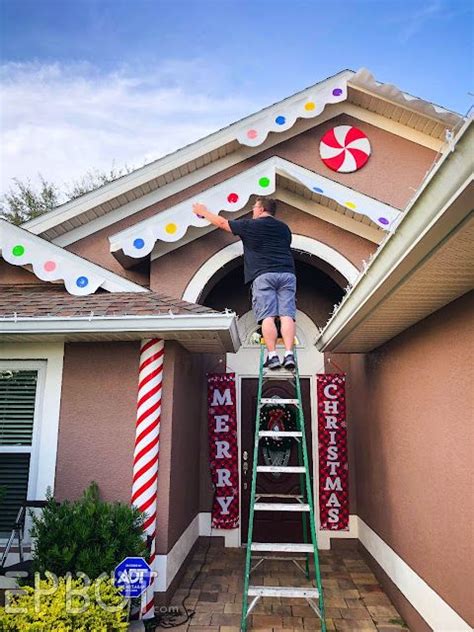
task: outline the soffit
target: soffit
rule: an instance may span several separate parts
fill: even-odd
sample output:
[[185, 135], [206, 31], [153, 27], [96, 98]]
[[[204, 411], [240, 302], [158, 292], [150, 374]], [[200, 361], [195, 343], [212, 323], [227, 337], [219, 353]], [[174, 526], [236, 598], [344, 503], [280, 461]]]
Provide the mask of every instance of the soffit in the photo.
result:
[[376, 113], [386, 118], [432, 137], [445, 140], [447, 130], [452, 130], [456, 127], [462, 125], [464, 118], [460, 115], [437, 105], [404, 92], [395, 85], [376, 81], [373, 75], [366, 69], [362, 68], [348, 81], [348, 101], [368, 111]]
[[358, 353], [371, 351], [410, 327], [473, 289], [474, 285], [474, 268], [472, 254], [474, 250], [474, 218], [472, 212], [469, 217], [444, 243], [435, 253], [427, 259], [406, 279], [395, 289], [350, 333], [337, 345], [331, 348], [332, 352], [347, 352]]
[[237, 350], [234, 345], [230, 333], [225, 331], [214, 332], [210, 331], [202, 332], [198, 331], [192, 332], [183, 332], [177, 331], [172, 333], [168, 332], [164, 333], [151, 328], [149, 331], [108, 333], [104, 332], [98, 333], [89, 332], [72, 334], [40, 334], [36, 333], [0, 334], [0, 343], [17, 343], [34, 342], [38, 343], [55, 342], [72, 342], [137, 341], [148, 338], [159, 337], [166, 341], [174, 341], [179, 343], [191, 353], [210, 353], [221, 354], [229, 352], [233, 353]]
[[[372, 228], [374, 232], [372, 233], [373, 241], [379, 243], [385, 234], [385, 231], [375, 222], [367, 216], [356, 212], [330, 198], [312, 191], [301, 184], [283, 176], [277, 175], [277, 187], [290, 192], [305, 200], [309, 200], [315, 204], [315, 214], [317, 214], [317, 207], [323, 208], [338, 214], [342, 217], [353, 220], [362, 225]], [[301, 205], [302, 210], [308, 210], [309, 206]]]

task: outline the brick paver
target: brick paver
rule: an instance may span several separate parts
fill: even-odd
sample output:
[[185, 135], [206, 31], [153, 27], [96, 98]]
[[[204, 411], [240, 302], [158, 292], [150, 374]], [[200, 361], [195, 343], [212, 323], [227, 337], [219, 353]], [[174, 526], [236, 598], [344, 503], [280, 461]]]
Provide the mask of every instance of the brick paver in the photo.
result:
[[[212, 540], [210, 545], [206, 542], [199, 543], [197, 550], [171, 602], [173, 606], [179, 606], [189, 592], [186, 602], [187, 609], [196, 611], [191, 620], [176, 629], [191, 632], [206, 630], [210, 632], [240, 632], [240, 619], [245, 553], [244, 549], [225, 549], [219, 540]], [[333, 632], [409, 632], [407, 628], [360, 554], [354, 550], [340, 550], [328, 552], [319, 552], [325, 599], [327, 630]], [[286, 632], [305, 630], [321, 630], [320, 621], [307, 603], [298, 599], [265, 598], [259, 601], [249, 617], [248, 632]], [[264, 561], [252, 575], [252, 582], [262, 585], [312, 585], [291, 561], [273, 561]]]

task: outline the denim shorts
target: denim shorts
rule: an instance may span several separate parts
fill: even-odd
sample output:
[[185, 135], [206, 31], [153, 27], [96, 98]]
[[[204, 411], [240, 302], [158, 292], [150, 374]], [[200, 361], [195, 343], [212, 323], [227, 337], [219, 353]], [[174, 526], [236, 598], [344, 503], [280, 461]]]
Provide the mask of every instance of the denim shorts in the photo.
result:
[[296, 289], [296, 277], [293, 273], [285, 272], [270, 272], [259, 275], [252, 283], [252, 306], [255, 317], [258, 323], [267, 317], [288, 316], [296, 320], [296, 301], [295, 297]]

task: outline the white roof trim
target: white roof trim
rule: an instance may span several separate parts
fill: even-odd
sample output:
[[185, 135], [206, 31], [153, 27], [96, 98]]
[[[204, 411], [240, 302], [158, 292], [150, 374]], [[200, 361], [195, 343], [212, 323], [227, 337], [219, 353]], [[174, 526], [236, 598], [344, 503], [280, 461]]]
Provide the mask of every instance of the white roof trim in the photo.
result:
[[472, 139], [474, 127], [472, 119], [465, 122], [456, 139], [453, 150], [444, 155], [427, 177], [400, 222], [396, 232], [392, 233], [379, 249], [372, 260], [351, 289], [345, 296], [335, 312], [324, 328], [316, 344], [320, 351], [330, 351], [342, 344], [344, 340], [390, 293], [392, 288], [399, 286], [416, 267], [418, 263], [426, 259], [441, 242], [464, 218], [454, 215], [451, 219], [447, 217], [453, 201], [474, 179], [473, 172]]
[[105, 269], [59, 247], [19, 227], [0, 219], [0, 251], [4, 260], [13, 265], [22, 266], [31, 265], [34, 275], [44, 281], [52, 282], [62, 279], [67, 290], [70, 294], [81, 296], [91, 294], [101, 287], [110, 292], [149, 292], [146, 288], [125, 279]]
[[[285, 99], [265, 108], [189, 145], [182, 148], [95, 190], [64, 204], [41, 216], [26, 222], [23, 226], [33, 233], [38, 234], [50, 229], [56, 225], [122, 194], [203, 155], [245, 136], [247, 146], [256, 146], [265, 139], [270, 131], [283, 132], [287, 130], [300, 118], [317, 118], [325, 108], [320, 104], [312, 110], [305, 110], [304, 106], [307, 100], [317, 99], [318, 95], [327, 99], [326, 103], [345, 101], [347, 93], [346, 83], [355, 73], [350, 70], [344, 70]], [[274, 119], [282, 113], [288, 112], [288, 124], [277, 125]], [[255, 139], [246, 138], [246, 131], [256, 128], [258, 133]], [[330, 95], [331, 91], [338, 88], [344, 91], [339, 95]]]
[[276, 191], [276, 174], [281, 175], [303, 185], [312, 192], [331, 199], [354, 212], [367, 216], [377, 225], [387, 231], [402, 214], [399, 210], [376, 200], [321, 175], [276, 156], [270, 158], [247, 170], [214, 186], [194, 197], [171, 207], [110, 237], [111, 251], [116, 252], [121, 250], [129, 257], [141, 259], [149, 254], [158, 240], [170, 242], [179, 241], [186, 233], [190, 226], [200, 227], [209, 226], [209, 222], [196, 216], [192, 211], [193, 202], [201, 202], [215, 212], [241, 210], [247, 203], [251, 195], [268, 195]]
[[[35, 234], [41, 234], [71, 219], [124, 194], [209, 153], [238, 140], [247, 144], [247, 148], [258, 146], [262, 138], [267, 138], [269, 132], [285, 132], [299, 119], [325, 117], [321, 115], [323, 103], [330, 103], [332, 99], [341, 102], [345, 97], [348, 85], [355, 89], [366, 90], [378, 96], [408, 109], [413, 109], [421, 114], [440, 121], [451, 126], [463, 119], [460, 115], [451, 112], [403, 92], [397, 87], [375, 81], [369, 71], [362, 69], [356, 73], [350, 70], [345, 70], [285, 99], [182, 148], [95, 190], [62, 205], [46, 214], [25, 223], [24, 227]], [[307, 99], [314, 99], [315, 106], [314, 110], [305, 110], [304, 105]], [[245, 135], [250, 129], [255, 129], [258, 135], [252, 140]], [[284, 116], [287, 120], [280, 126], [275, 119], [279, 116]], [[331, 90], [344, 89], [341, 95], [331, 95]]]
[[314, 118], [320, 115], [328, 104], [338, 103], [347, 99], [347, 79], [336, 75], [304, 91], [288, 100], [283, 101], [257, 115], [248, 118], [238, 125], [236, 132], [236, 140], [242, 145], [253, 147], [261, 145], [266, 139], [270, 132], [281, 133], [291, 128], [299, 118]]
[[153, 332], [153, 335], [168, 334], [175, 332], [229, 332], [233, 348], [236, 352], [241, 344], [237, 326], [236, 315], [233, 311], [223, 314], [164, 315], [146, 316], [97, 316], [75, 317], [9, 317], [0, 319], [0, 340], [7, 341], [9, 335], [42, 335], [61, 334], [67, 335], [84, 333], [89, 335], [97, 334]]

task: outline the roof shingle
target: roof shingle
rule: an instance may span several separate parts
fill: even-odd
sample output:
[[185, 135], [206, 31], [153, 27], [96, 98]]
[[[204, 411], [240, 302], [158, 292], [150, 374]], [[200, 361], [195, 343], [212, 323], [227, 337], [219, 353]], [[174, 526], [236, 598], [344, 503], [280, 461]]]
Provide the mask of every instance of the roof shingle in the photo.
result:
[[0, 317], [10, 317], [15, 314], [19, 317], [72, 317], [99, 316], [152, 316], [172, 313], [176, 315], [183, 315], [221, 313], [210, 308], [178, 299], [156, 292], [143, 293], [125, 292], [110, 293], [106, 292], [100, 292], [82, 297], [72, 295], [66, 292], [63, 286], [55, 285], [36, 285], [0, 285]]

